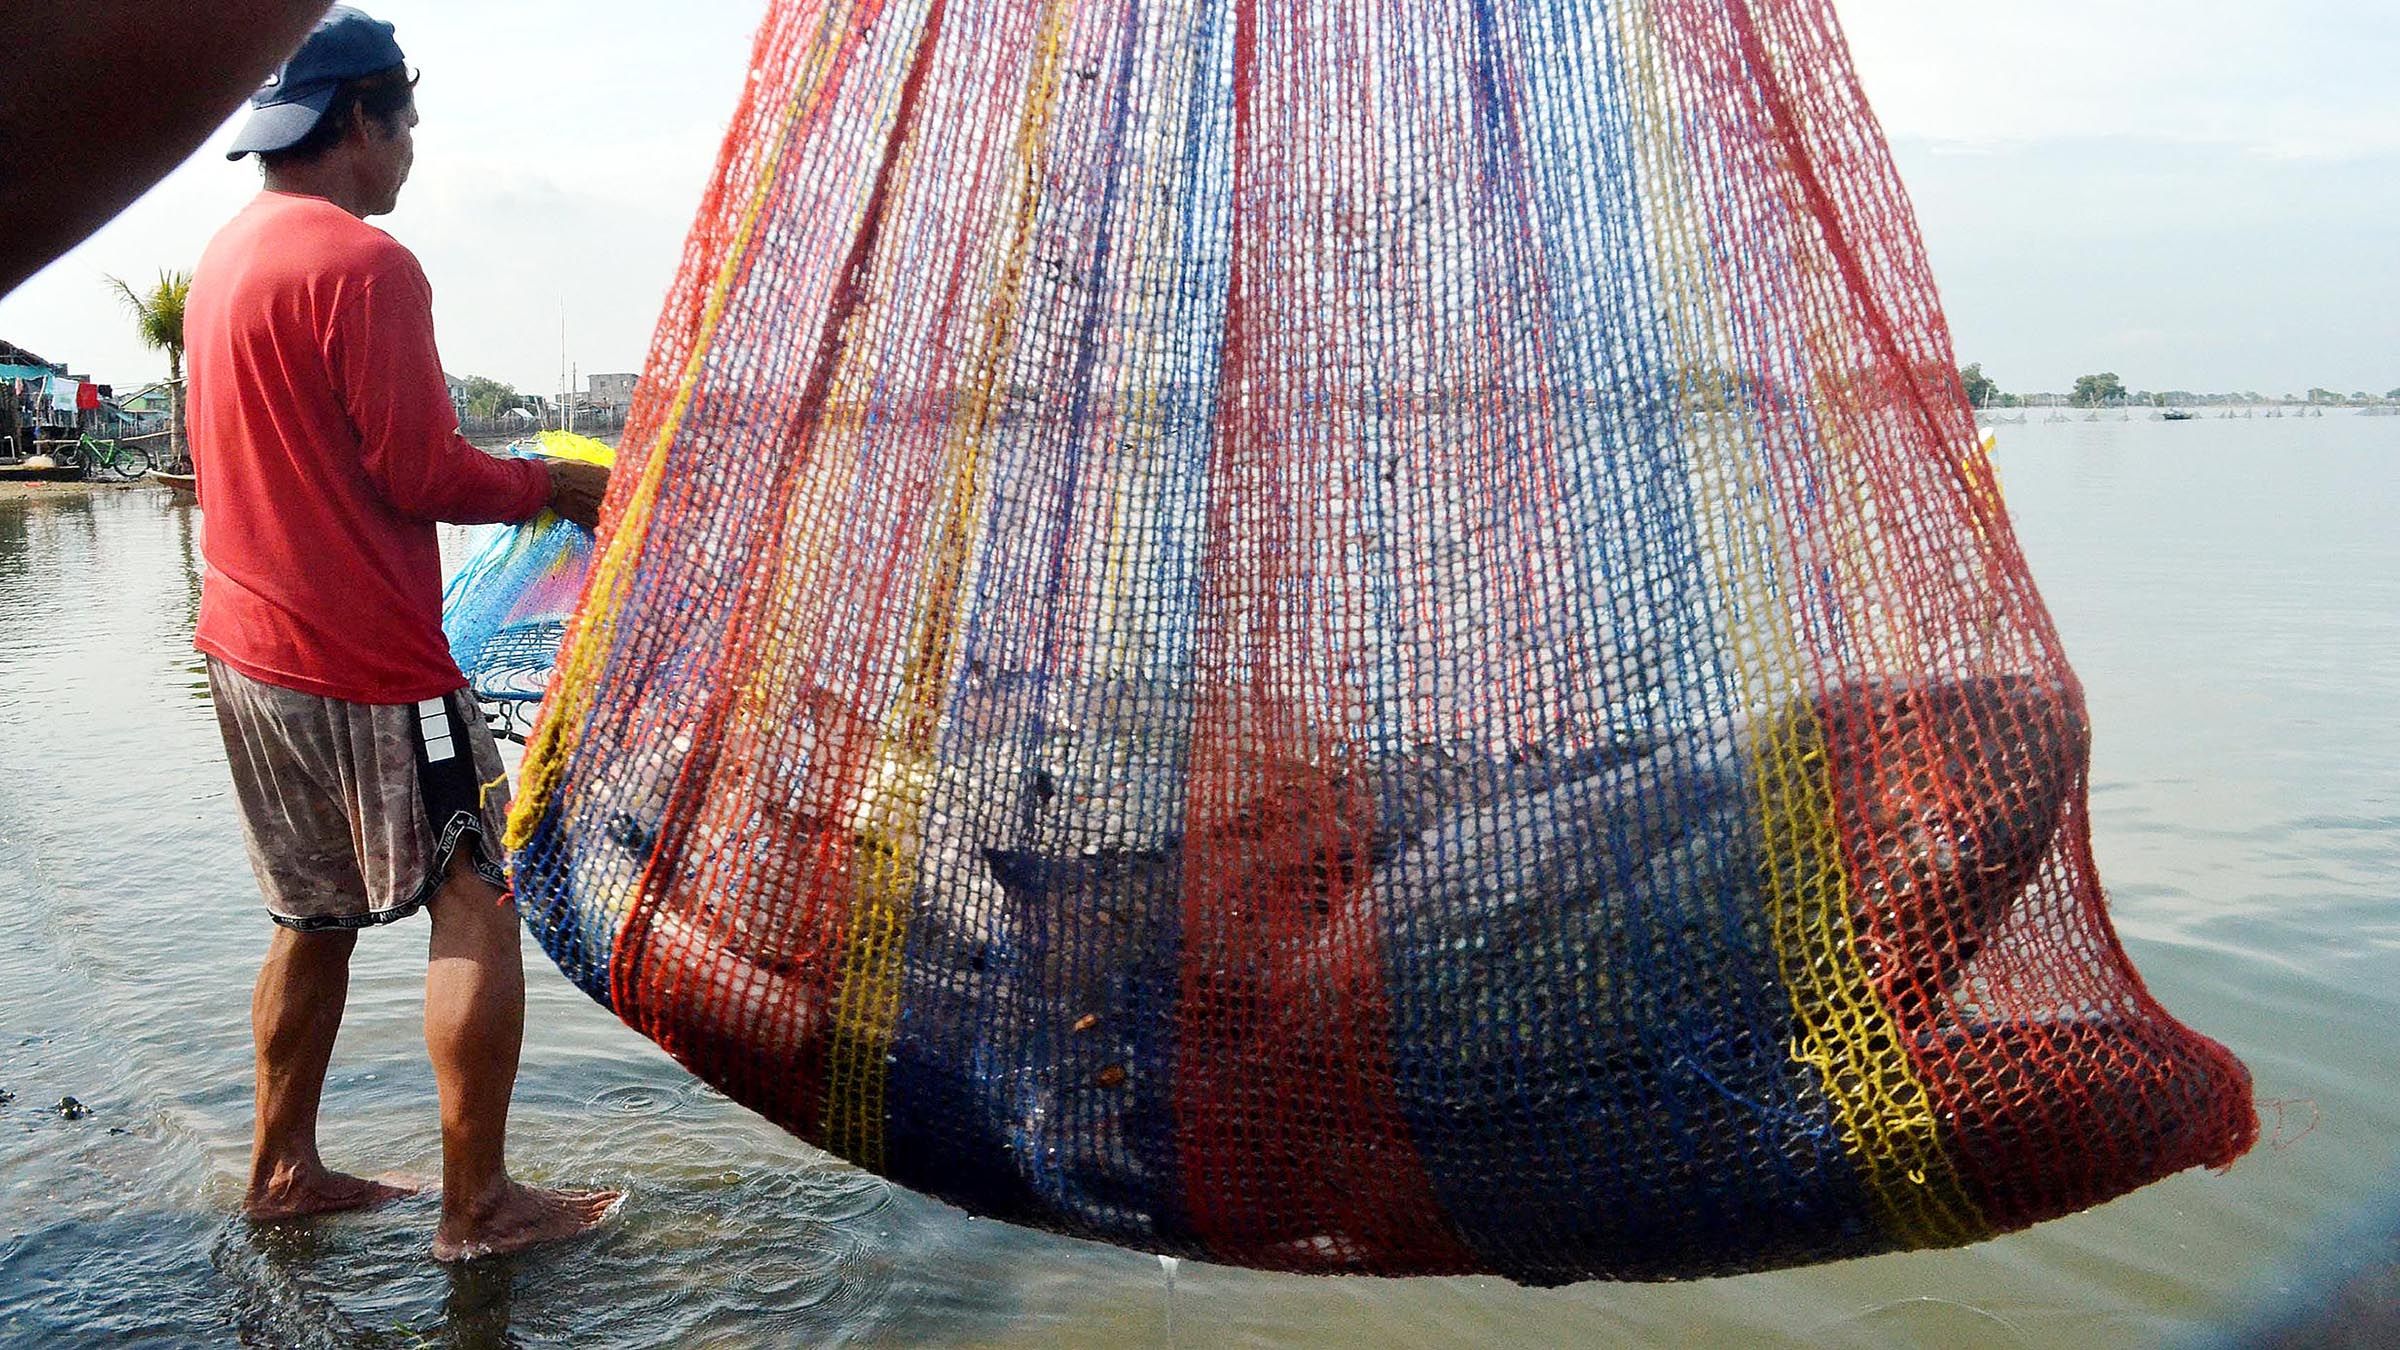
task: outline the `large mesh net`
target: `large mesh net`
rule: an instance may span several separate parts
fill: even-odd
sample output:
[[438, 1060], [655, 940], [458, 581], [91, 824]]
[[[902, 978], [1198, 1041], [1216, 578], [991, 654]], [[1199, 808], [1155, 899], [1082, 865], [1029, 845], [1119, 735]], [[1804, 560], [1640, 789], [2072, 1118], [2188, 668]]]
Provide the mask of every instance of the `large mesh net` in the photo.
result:
[[[546, 509], [525, 523], [491, 532], [445, 585], [442, 610], [444, 633], [453, 656], [493, 729], [507, 739], [524, 740], [536, 706], [549, 686], [565, 631], [586, 581], [595, 546], [594, 534]], [[615, 450], [605, 442], [551, 429], [529, 442], [511, 444], [504, 454], [577, 460], [606, 467], [614, 465]]]
[[531, 748], [513, 831], [520, 905], [563, 970], [690, 1068], [805, 1139], [975, 1213], [1182, 1256], [1305, 1272], [1494, 1272], [1526, 1282], [1693, 1276], [1976, 1239], [2088, 1206], [2193, 1164], [2228, 1164], [2256, 1135], [2247, 1073], [2151, 1000], [2110, 929], [2088, 843], [2084, 707], [1977, 446], [1923, 250], [1826, 0], [784, 0], [773, 7], [641, 384], [593, 573]]

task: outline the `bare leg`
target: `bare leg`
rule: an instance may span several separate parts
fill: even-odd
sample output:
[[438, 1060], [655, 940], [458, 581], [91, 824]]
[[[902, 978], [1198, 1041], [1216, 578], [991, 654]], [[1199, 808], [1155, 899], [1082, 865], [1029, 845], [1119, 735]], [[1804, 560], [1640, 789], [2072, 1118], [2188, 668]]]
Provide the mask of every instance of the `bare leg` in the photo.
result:
[[517, 915], [472, 869], [462, 848], [431, 907], [432, 929], [425, 1017], [426, 1037], [440, 1096], [444, 1168], [443, 1208], [433, 1253], [444, 1261], [505, 1253], [579, 1234], [598, 1224], [621, 1197], [614, 1191], [551, 1191], [522, 1186], [509, 1179], [505, 1167], [506, 1119], [522, 1046], [524, 994]]
[[410, 1188], [333, 1172], [324, 1166], [317, 1151], [316, 1130], [323, 1084], [344, 1011], [354, 933], [347, 931], [301, 933], [278, 925], [254, 990], [253, 1023], [256, 1058], [256, 1112], [252, 1166], [244, 1208], [255, 1218], [277, 1219], [366, 1207], [410, 1193]]

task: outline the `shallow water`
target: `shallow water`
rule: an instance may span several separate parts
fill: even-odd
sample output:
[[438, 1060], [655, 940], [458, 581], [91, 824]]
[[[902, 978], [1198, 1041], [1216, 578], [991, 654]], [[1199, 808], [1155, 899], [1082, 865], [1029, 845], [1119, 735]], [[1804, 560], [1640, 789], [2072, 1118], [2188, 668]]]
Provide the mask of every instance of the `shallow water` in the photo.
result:
[[[335, 1345], [1256, 1344], [2142, 1345], [2181, 1342], [2305, 1282], [2354, 1213], [2400, 1180], [2400, 616], [2400, 419], [2302, 420], [2003, 427], [1999, 465], [2021, 535], [2091, 697], [2097, 850], [2129, 948], [2167, 1006], [2243, 1054], [2257, 1075], [2271, 1139], [2226, 1175], [2187, 1174], [2091, 1213], [1978, 1247], [1691, 1285], [1524, 1291], [1496, 1281], [1318, 1281], [1180, 1264], [969, 1220], [826, 1159], [708, 1091], [561, 981], [529, 943], [529, 1034], [512, 1153], [533, 1179], [627, 1185], [626, 1209], [596, 1240], [453, 1274], [427, 1257], [432, 1202], [269, 1231], [231, 1218], [249, 1127], [247, 992], [266, 929], [244, 862], [190, 630], [197, 601], [192, 512], [155, 487], [0, 496], [0, 1085], [0, 1309], [0, 1343]], [[423, 921], [364, 936], [325, 1108], [324, 1150], [339, 1166], [437, 1172], [432, 1085], [418, 1038]], [[61, 1118], [66, 1094], [90, 1106], [88, 1119]]]

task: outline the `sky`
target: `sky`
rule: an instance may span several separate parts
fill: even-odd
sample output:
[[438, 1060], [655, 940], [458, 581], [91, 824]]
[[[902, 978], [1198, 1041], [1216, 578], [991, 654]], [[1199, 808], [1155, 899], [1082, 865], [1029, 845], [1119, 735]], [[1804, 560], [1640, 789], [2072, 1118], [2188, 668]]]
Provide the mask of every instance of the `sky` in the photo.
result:
[[[2400, 388], [2400, 6], [2388, 0], [2107, 0], [1836, 0], [1862, 80], [1893, 142], [1960, 349], [2009, 391], [2064, 390], [2081, 373], [2114, 371], [2136, 389], [2377, 392]], [[435, 286], [437, 331], [452, 374], [487, 374], [533, 392], [557, 389], [563, 360], [581, 374], [637, 370], [746, 64], [756, 0], [640, 0], [369, 0], [422, 70], [417, 167], [397, 213], [378, 222], [419, 253]], [[140, 282], [195, 260], [208, 235], [256, 189], [256, 169], [222, 159], [230, 127], [111, 225], [0, 302], [0, 336], [126, 389], [164, 374], [164, 359], [141, 348], [103, 288], [109, 274]]]
[[1963, 361], [1980, 362], [2005, 390], [2066, 390], [2078, 374], [2114, 370], [2130, 387], [2157, 390], [2383, 393], [2400, 386], [2400, 8], [2390, 0], [2014, 0], [1994, 5], [1937, 0], [1837, 0], [1863, 82], [1883, 121], [1915, 208]]

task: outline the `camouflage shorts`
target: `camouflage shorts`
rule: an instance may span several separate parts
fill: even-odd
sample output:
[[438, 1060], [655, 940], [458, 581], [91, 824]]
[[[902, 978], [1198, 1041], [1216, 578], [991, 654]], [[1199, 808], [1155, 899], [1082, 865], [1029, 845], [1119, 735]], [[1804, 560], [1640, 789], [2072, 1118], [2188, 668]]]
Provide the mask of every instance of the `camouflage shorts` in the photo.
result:
[[393, 922], [421, 909], [439, 888], [461, 841], [472, 841], [474, 868], [494, 886], [506, 886], [501, 840], [508, 799], [507, 777], [492, 736], [465, 690], [415, 705], [358, 704], [266, 684], [209, 658], [208, 675], [252, 864], [273, 920], [298, 930], [352, 929]]

